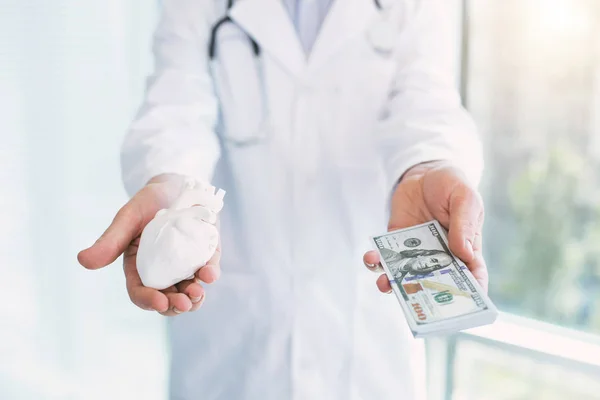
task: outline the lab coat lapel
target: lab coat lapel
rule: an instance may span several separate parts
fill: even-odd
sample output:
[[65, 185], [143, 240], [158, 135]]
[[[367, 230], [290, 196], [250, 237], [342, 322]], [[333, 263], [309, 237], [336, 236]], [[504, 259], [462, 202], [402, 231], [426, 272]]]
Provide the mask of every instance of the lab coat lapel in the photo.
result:
[[286, 9], [281, 0], [237, 0], [230, 10], [228, 15], [247, 33], [257, 42], [263, 52], [267, 52], [271, 56], [276, 59], [294, 75], [299, 75], [306, 65], [306, 58], [293, 24]]
[[324, 63], [351, 39], [358, 35], [365, 34], [369, 28], [376, 20], [375, 18], [379, 16], [379, 11], [376, 6], [374, 0], [334, 0], [332, 5], [320, 31], [309, 58], [309, 63], [311, 67]]

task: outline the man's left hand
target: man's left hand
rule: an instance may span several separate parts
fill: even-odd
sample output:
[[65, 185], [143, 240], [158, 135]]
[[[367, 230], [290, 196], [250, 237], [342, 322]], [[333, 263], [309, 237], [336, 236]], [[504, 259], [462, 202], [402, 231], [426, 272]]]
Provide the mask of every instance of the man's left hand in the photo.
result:
[[[482, 255], [482, 229], [484, 217], [483, 203], [480, 194], [470, 185], [462, 172], [447, 162], [440, 161], [416, 165], [406, 172], [395, 189], [391, 202], [391, 213], [388, 225], [388, 231], [409, 227], [436, 219], [447, 229], [450, 250], [465, 263], [481, 286], [487, 291], [488, 281], [488, 274], [486, 265]], [[375, 272], [381, 272], [379, 255], [375, 250], [365, 253], [363, 260], [367, 268]], [[387, 293], [392, 290], [386, 274], [381, 274], [376, 282], [380, 291]]]

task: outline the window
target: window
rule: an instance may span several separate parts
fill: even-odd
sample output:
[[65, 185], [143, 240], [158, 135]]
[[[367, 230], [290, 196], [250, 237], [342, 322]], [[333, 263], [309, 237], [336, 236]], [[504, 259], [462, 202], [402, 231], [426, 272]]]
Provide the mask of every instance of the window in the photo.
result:
[[495, 2], [468, 1], [469, 31], [465, 89], [466, 103], [481, 129], [487, 152], [487, 169], [482, 189], [487, 204], [486, 251], [492, 282], [490, 293], [503, 310], [558, 324], [600, 333], [600, 164], [600, 3], [592, 0], [527, 0]]
[[151, 67], [149, 42], [157, 13], [156, 3], [145, 0], [78, 1], [74, 0], [9, 0], [0, 2], [0, 157], [2, 165], [0, 199], [0, 399], [39, 400], [162, 399], [166, 390], [167, 357], [162, 318], [138, 311], [128, 300], [119, 262], [103, 271], [85, 271], [76, 261], [76, 252], [96, 239], [126, 199], [119, 177], [118, 156], [119, 144], [141, 98], [144, 78]]
[[472, 335], [462, 335], [454, 339], [450, 348], [454, 355], [452, 380], [454, 398], [461, 399], [535, 399], [551, 400], [576, 399], [599, 399], [600, 389], [600, 339], [573, 331], [513, 317], [505, 317], [492, 329], [479, 329]]
[[555, 400], [570, 399], [600, 399], [600, 338], [593, 335], [521, 317], [503, 314], [495, 325], [478, 328], [446, 338], [430, 339], [427, 344], [430, 399], [491, 400], [502, 399]]
[[486, 222], [484, 234], [484, 250], [490, 273], [490, 296], [504, 313], [496, 325], [427, 342], [430, 399], [600, 399], [599, 339], [600, 331], [600, 2], [593, 0], [526, 0], [492, 1], [465, 0], [465, 40], [463, 48], [463, 91], [465, 103], [480, 127], [486, 151], [486, 170], [481, 188], [486, 204]]

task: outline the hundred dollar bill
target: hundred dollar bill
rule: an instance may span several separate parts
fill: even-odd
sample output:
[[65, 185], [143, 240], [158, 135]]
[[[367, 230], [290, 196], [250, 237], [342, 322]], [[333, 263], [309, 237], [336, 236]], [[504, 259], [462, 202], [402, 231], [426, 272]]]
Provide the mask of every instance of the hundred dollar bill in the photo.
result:
[[381, 263], [390, 281], [393, 290], [401, 305], [410, 327], [415, 337], [430, 336], [457, 331], [494, 322], [497, 315], [497, 309], [479, 285], [463, 262], [453, 255], [449, 249], [445, 231], [436, 220], [421, 225], [395, 231], [372, 237], [373, 242], [381, 257]]

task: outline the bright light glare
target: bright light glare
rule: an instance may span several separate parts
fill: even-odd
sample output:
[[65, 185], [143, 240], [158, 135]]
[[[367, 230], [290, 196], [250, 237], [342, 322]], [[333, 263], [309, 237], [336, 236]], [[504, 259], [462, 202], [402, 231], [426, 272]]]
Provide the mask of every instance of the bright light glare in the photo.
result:
[[538, 35], [546, 36], [550, 39], [572, 39], [585, 36], [589, 34], [592, 27], [592, 18], [589, 12], [589, 7], [585, 7], [584, 1], [570, 0], [535, 0], [527, 2], [531, 17], [527, 20], [532, 21], [532, 27]]

